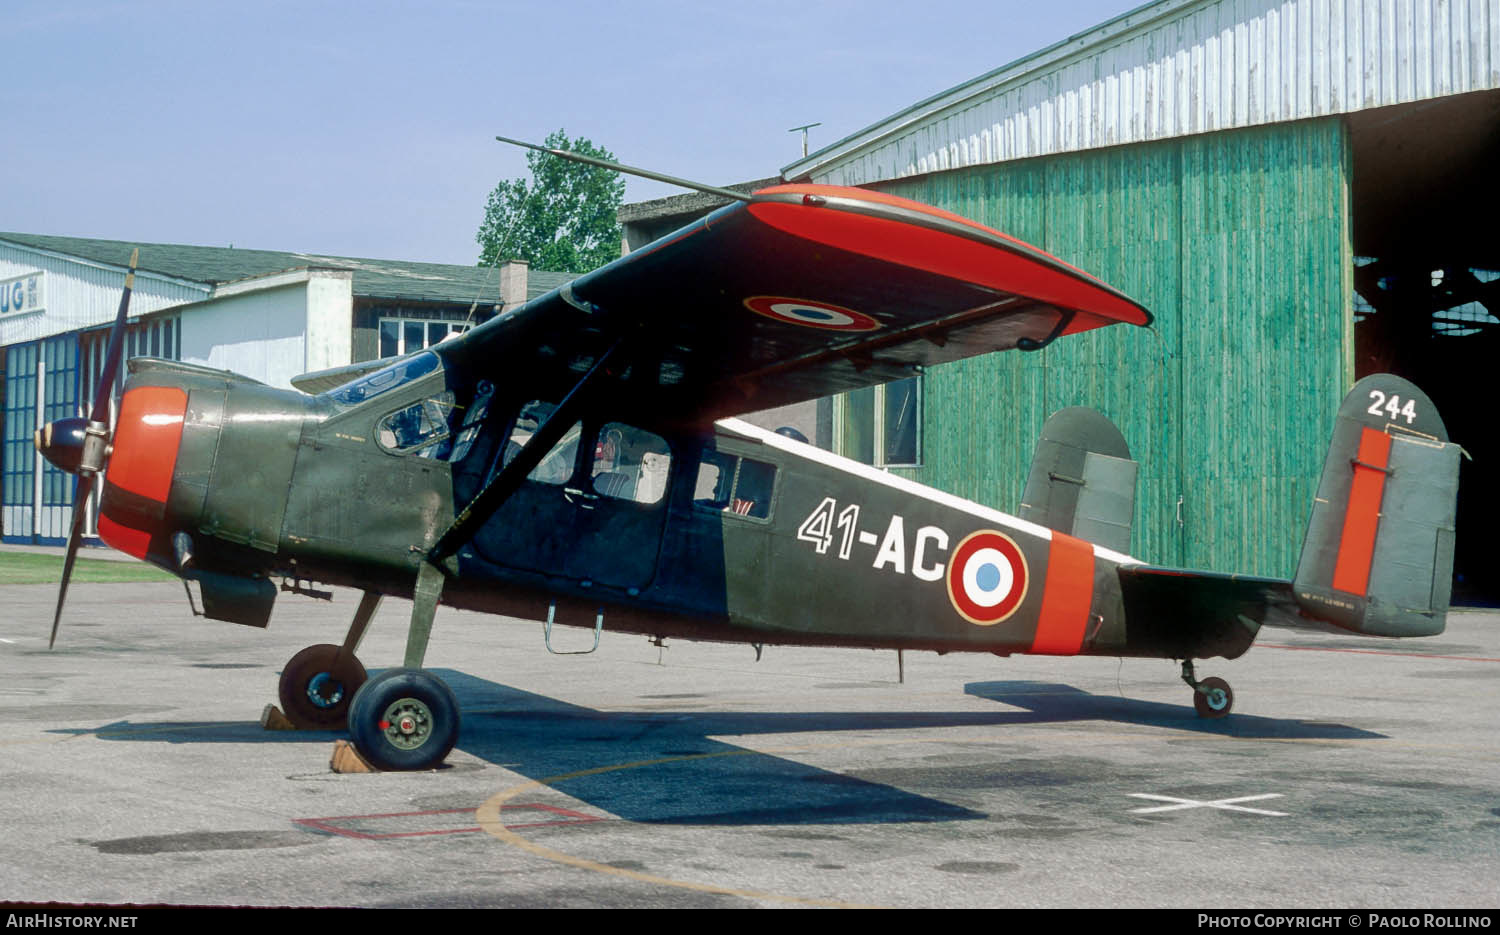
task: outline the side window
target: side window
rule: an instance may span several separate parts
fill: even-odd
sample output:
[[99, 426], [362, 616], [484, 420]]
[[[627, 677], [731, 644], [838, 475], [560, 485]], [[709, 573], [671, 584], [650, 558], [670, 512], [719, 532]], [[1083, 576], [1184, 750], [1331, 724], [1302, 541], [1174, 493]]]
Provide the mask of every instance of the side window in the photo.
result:
[[700, 461], [694, 495], [694, 505], [705, 509], [730, 512], [740, 515], [764, 519], [769, 516], [776, 475], [776, 465], [749, 458], [743, 458], [717, 451], [704, 449]]
[[694, 495], [694, 505], [713, 510], [722, 510], [729, 507], [738, 459], [734, 456], [711, 450], [704, 450], [700, 461]]
[[741, 463], [734, 493], [733, 508], [736, 513], [764, 519], [769, 516], [772, 495], [776, 472], [775, 465], [750, 459], [744, 458]]
[[391, 451], [436, 459], [446, 458], [451, 448], [449, 421], [453, 408], [453, 396], [451, 392], [444, 392], [438, 396], [419, 401], [383, 417], [377, 425], [376, 435], [381, 445]]
[[670, 450], [664, 439], [652, 433], [621, 423], [606, 423], [599, 430], [590, 474], [593, 492], [601, 496], [647, 504], [659, 503], [665, 493], [670, 465]]
[[455, 435], [453, 447], [449, 460], [456, 462], [463, 460], [468, 454], [480, 432], [493, 395], [493, 386], [487, 381], [481, 380], [476, 388], [471, 403], [463, 413], [461, 423]]
[[[542, 483], [554, 485], [565, 485], [573, 476], [577, 460], [579, 442], [582, 432], [582, 423], [574, 423], [563, 436], [528, 475], [529, 479]], [[539, 401], [533, 401], [523, 406], [518, 414], [506, 443], [501, 465], [509, 464], [556, 408], [555, 404]]]

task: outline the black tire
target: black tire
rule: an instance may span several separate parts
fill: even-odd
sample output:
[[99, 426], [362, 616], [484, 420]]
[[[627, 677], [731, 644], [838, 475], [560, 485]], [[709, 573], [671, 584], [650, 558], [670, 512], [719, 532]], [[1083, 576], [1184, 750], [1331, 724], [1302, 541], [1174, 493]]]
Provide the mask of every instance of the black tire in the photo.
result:
[[422, 670], [399, 668], [386, 671], [367, 682], [356, 694], [350, 706], [349, 726], [353, 742], [360, 755], [370, 764], [382, 770], [419, 770], [435, 768], [440, 765], [455, 745], [459, 732], [459, 707], [451, 690], [442, 680]]
[[1194, 708], [1200, 717], [1212, 719], [1221, 718], [1229, 714], [1233, 704], [1233, 693], [1227, 681], [1216, 677], [1210, 677], [1198, 683], [1204, 691], [1194, 690]]
[[341, 729], [346, 725], [350, 701], [367, 679], [366, 669], [352, 654], [336, 668], [339, 645], [319, 644], [307, 647], [292, 657], [285, 666], [280, 679], [278, 695], [284, 713], [295, 726], [302, 729]]

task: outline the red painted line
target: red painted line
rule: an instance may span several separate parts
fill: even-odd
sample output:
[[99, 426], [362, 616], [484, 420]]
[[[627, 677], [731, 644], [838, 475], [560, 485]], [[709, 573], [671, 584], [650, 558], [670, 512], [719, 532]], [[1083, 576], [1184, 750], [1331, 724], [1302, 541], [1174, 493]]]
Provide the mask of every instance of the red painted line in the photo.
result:
[[1429, 659], [1438, 659], [1494, 663], [1500, 663], [1500, 658], [1476, 657], [1380, 650], [1371, 650], [1329, 647], [1299, 646], [1259, 642], [1255, 644], [1258, 648], [1279, 649], [1297, 651], [1311, 651], [1377, 655]]
[[[410, 837], [483, 832], [481, 827], [469, 827], [401, 832], [370, 832], [341, 827], [330, 823], [345, 821], [368, 821], [404, 818], [416, 818], [452, 814], [473, 814], [474, 809], [461, 808], [397, 813], [386, 813], [294, 819], [293, 823], [337, 835], [362, 840], [381, 840]], [[580, 824], [606, 820], [598, 816], [594, 816], [559, 807], [534, 803], [502, 806], [502, 810], [525, 810], [546, 812], [566, 817], [556, 820], [507, 824], [508, 828], [530, 828]]]
[[[302, 819], [295, 819], [300, 822], [313, 822], [336, 821], [366, 819], [377, 819], [415, 817], [471, 812], [475, 809], [460, 808], [456, 809], [433, 810], [397, 813], [377, 813]], [[517, 807], [540, 808], [545, 809], [545, 806], [536, 805], [532, 806], [514, 806]]]
[[1332, 583], [1333, 589], [1362, 596], [1366, 596], [1386, 474], [1383, 469], [1387, 466], [1392, 439], [1389, 434], [1366, 426], [1362, 431], [1345, 517]]
[[1074, 655], [1081, 650], [1093, 594], [1094, 553], [1092, 545], [1082, 540], [1054, 531], [1051, 538], [1042, 604], [1035, 636], [1028, 652], [1033, 654]]

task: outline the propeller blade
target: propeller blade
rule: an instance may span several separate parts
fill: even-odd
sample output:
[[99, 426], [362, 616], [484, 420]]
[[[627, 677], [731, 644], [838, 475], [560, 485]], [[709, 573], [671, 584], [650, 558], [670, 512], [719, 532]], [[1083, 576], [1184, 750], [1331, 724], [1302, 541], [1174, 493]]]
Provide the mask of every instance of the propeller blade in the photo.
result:
[[84, 521], [88, 507], [88, 499], [93, 489], [95, 475], [87, 474], [80, 477], [75, 489], [75, 503], [55, 615], [52, 625], [48, 648], [54, 647], [68, 587], [78, 550], [81, 544]]
[[54, 646], [72, 572], [81, 542], [89, 498], [103, 464], [108, 441], [102, 434], [108, 431], [109, 406], [124, 347], [124, 334], [139, 252], [138, 248], [133, 249], [116, 318], [111, 330], [105, 361], [100, 374], [89, 418], [91, 431], [97, 428], [101, 435], [92, 439], [86, 439], [79, 479], [75, 489], [75, 503], [56, 609], [49, 639], [49, 650]]
[[108, 417], [108, 405], [113, 393], [115, 381], [124, 347], [124, 334], [139, 252], [138, 248], [133, 249], [116, 319], [111, 332], [104, 365], [101, 371], [89, 419], [94, 422], [105, 422]]

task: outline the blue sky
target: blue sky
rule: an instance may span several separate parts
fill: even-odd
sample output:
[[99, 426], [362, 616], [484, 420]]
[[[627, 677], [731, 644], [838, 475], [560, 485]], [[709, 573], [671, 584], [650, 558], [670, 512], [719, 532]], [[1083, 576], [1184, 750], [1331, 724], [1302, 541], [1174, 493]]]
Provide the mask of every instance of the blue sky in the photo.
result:
[[[800, 156], [800, 137], [787, 128], [816, 121], [814, 150], [916, 102], [1140, 6], [1139, 0], [828, 2], [684, 2], [645, 0], [613, 3], [379, 2], [12, 0], [5, 5], [1, 113], [7, 129], [0, 175], [0, 230], [472, 264], [485, 197], [498, 180], [526, 174], [524, 153], [492, 141], [496, 133], [538, 141], [557, 127], [611, 149], [621, 161], [718, 185], [768, 176]], [[631, 178], [628, 202], [676, 193], [664, 185]]]

